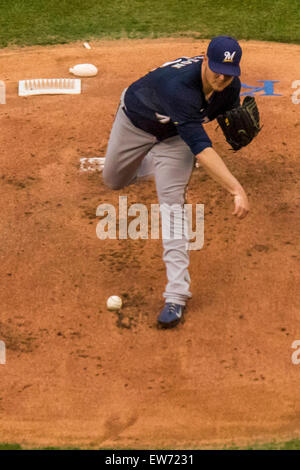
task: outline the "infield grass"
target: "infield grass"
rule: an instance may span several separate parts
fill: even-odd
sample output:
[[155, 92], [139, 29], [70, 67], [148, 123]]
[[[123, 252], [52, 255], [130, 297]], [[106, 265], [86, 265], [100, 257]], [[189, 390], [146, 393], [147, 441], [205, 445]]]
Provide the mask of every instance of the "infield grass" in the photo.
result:
[[[240, 447], [233, 445], [229, 446], [225, 446], [222, 448], [213, 446], [208, 449], [213, 450], [290, 450], [300, 450], [300, 439], [295, 439], [285, 442], [272, 442], [264, 444], [255, 443], [244, 447]], [[25, 449], [20, 445], [16, 444], [7, 444], [3, 443], [5, 444], [0, 444], [0, 451], [5, 450], [28, 450], [27, 448]], [[33, 448], [29, 450], [87, 450], [89, 448], [68, 447], [64, 448], [54, 447], [46, 447], [44, 448]], [[113, 451], [119, 450], [135, 450], [137, 449], [113, 448], [101, 448], [97, 450], [101, 450]], [[158, 450], [174, 450], [167, 448], [159, 448]], [[201, 451], [201, 448], [196, 449]], [[151, 450], [154, 450], [151, 446]], [[193, 450], [192, 448], [187, 450]]]
[[0, 0], [0, 47], [11, 45], [42, 45], [64, 43], [79, 40], [90, 40], [94, 38], [152, 38], [174, 36], [191, 36], [197, 38], [208, 38], [222, 34], [232, 35], [240, 39], [250, 39], [300, 43], [300, 15], [299, 0], [232, 0], [228, 2], [221, 0], [146, 0], [85, 0]]

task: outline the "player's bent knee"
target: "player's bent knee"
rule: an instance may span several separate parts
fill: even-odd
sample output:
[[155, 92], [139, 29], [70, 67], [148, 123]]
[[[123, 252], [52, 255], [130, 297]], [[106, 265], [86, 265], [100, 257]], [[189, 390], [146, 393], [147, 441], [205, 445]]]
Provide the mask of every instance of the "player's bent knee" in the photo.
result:
[[115, 182], [109, 181], [111, 180], [105, 180], [107, 179], [103, 178], [104, 182], [104, 184], [108, 187], [113, 190], [119, 190], [123, 188], [123, 185], [119, 184]]
[[119, 183], [119, 182], [114, 180], [107, 175], [103, 172], [102, 177], [103, 175], [103, 181], [106, 186], [113, 190], [117, 190], [122, 189], [124, 185]]

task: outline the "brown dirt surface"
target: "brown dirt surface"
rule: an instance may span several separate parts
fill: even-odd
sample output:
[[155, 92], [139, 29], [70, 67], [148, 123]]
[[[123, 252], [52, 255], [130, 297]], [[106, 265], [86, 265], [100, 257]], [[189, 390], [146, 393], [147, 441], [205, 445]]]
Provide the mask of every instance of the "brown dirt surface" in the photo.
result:
[[[205, 243], [203, 249], [191, 252], [192, 298], [189, 303], [185, 321], [174, 330], [165, 331], [156, 329], [156, 316], [163, 304], [162, 292], [166, 281], [160, 240], [99, 240], [96, 235], [96, 207], [103, 202], [118, 205], [119, 195], [128, 195], [128, 203], [157, 203], [154, 181], [147, 181], [120, 191], [113, 191], [104, 186], [100, 172], [80, 172], [79, 158], [104, 156], [110, 130], [122, 90], [135, 79], [168, 60], [202, 53], [209, 42], [190, 39], [91, 41], [92, 50], [85, 49], [81, 43], [51, 47], [12, 48], [0, 50], [1, 76], [7, 87], [7, 105], [0, 105], [1, 133], [1, 174], [0, 179], [1, 235], [0, 339], [7, 344], [7, 364], [0, 366], [0, 442], [16, 442], [26, 446], [70, 446], [141, 449], [156, 448], [190, 449], [300, 437], [300, 404], [298, 398], [300, 367], [291, 363], [292, 341], [300, 339], [299, 254], [299, 152], [300, 106], [292, 103], [292, 81], [299, 79], [300, 46], [243, 41], [242, 82], [255, 86], [258, 80], [278, 80], [273, 90], [283, 96], [256, 95], [264, 128], [250, 145], [236, 154], [231, 152], [215, 122], [206, 127], [220, 155], [248, 192], [252, 209], [246, 219], [239, 221], [232, 216], [233, 204], [230, 196], [200, 169], [194, 170], [189, 187], [189, 203], [205, 203]], [[18, 80], [30, 78], [74, 78], [68, 71], [72, 65], [86, 62], [95, 64], [100, 71], [96, 77], [82, 79], [82, 94], [18, 97]], [[120, 314], [106, 311], [106, 300], [111, 294], [121, 295], [125, 304]]]

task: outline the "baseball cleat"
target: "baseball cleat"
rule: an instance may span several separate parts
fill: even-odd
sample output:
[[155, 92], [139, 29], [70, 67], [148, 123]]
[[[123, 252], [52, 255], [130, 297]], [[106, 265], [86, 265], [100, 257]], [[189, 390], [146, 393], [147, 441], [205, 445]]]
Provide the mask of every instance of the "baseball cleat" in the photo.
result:
[[175, 326], [182, 320], [183, 316], [184, 307], [185, 306], [174, 303], [166, 303], [164, 307], [161, 311], [157, 319], [158, 325], [159, 326], [163, 328], [171, 328]]

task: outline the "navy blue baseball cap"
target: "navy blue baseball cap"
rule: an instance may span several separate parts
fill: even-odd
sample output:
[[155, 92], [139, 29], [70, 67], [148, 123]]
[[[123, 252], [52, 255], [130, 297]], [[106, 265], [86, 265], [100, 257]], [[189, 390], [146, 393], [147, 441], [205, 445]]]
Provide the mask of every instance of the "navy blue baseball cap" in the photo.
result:
[[213, 72], [221, 74], [235, 76], [239, 76], [241, 72], [239, 64], [241, 59], [242, 54], [242, 50], [237, 40], [231, 37], [227, 36], [219, 36], [212, 39], [208, 47], [207, 51], [208, 63], [209, 67]]

